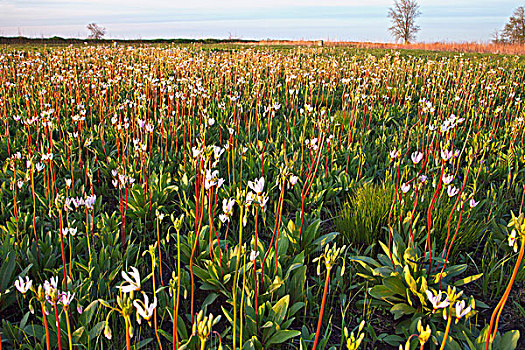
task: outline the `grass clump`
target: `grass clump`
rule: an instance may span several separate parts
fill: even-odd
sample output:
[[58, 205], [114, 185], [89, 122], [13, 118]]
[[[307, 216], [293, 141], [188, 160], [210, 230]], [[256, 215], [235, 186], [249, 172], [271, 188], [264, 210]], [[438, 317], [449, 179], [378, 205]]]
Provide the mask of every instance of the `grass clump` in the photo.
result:
[[388, 222], [388, 216], [391, 204], [392, 193], [393, 191], [391, 187], [384, 184], [365, 183], [365, 184], [355, 189], [349, 201], [344, 204], [338, 217], [335, 222], [337, 230], [344, 236], [346, 244], [367, 245], [376, 242], [384, 237], [383, 227], [387, 226]]

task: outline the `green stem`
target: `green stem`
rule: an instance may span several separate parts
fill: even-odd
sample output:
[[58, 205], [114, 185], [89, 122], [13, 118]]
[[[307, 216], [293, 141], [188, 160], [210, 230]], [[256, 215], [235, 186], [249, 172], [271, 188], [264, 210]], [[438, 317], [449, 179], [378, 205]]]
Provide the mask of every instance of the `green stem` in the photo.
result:
[[91, 274], [92, 268], [91, 270], [92, 260], [92, 254], [91, 243], [89, 235], [89, 217], [86, 208], [86, 239], [88, 243], [88, 247], [89, 261], [88, 265], [89, 271], [89, 276], [91, 279]]
[[176, 304], [175, 308], [174, 321], [174, 331], [173, 329], [175, 340], [173, 349], [178, 349], [178, 344], [179, 344], [177, 324], [178, 320], [179, 302], [180, 298], [181, 276], [181, 272], [180, 239], [180, 230], [177, 230], [177, 268], [178, 272], [177, 285]]
[[161, 243], [160, 240], [160, 221], [157, 217], [157, 239], [159, 258], [159, 269], [161, 285], [164, 286], [163, 280], [162, 265]]
[[64, 307], [64, 308], [66, 315], [66, 320], [68, 336], [68, 340], [69, 350], [72, 350], [73, 348], [72, 344], [71, 329], [69, 315], [69, 309], [68, 307]]
[[[243, 310], [245, 292], [244, 294], [246, 283], [246, 255], [244, 255], [243, 258], [243, 284], [241, 292], [241, 300], [240, 309]], [[239, 315], [240, 319], [239, 321], [240, 325], [240, 333], [239, 335], [240, 345], [241, 350], [243, 346], [242, 340], [243, 338], [243, 314], [241, 311]]]
[[[153, 288], [154, 298], [156, 298], [156, 294], [155, 273], [155, 259], [154, 252], [153, 250], [151, 255], [152, 261], [152, 282]], [[162, 345], [158, 334], [157, 317], [157, 308], [155, 308], [154, 311], [154, 329], [156, 338], [158, 342], [159, 348], [162, 350]]]
[[237, 293], [238, 275], [240, 262], [240, 258], [242, 245], [242, 232], [243, 226], [244, 206], [241, 206], [240, 214], [239, 237], [237, 256], [235, 272], [234, 277], [234, 284], [232, 288], [232, 294], [234, 310], [233, 319], [233, 350], [237, 349], [236, 348], [236, 340], [237, 305]]
[[67, 294], [67, 280], [66, 265], [65, 254], [63, 238], [63, 223], [62, 210], [59, 210], [59, 232], [61, 247], [61, 251], [63, 267], [64, 285], [64, 290]]

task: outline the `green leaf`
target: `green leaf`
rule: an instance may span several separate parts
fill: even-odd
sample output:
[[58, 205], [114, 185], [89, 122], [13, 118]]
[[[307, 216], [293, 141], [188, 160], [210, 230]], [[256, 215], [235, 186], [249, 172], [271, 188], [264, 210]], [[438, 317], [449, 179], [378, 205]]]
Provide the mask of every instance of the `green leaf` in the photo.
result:
[[453, 284], [458, 287], [472, 282], [482, 277], [483, 275], [483, 273], [479, 273], [481, 274], [474, 275], [458, 280]]
[[404, 253], [404, 259], [405, 263], [411, 266], [411, 267], [415, 267], [416, 265], [417, 264], [413, 261], [417, 261], [417, 251], [413, 248], [407, 248]]
[[83, 327], [79, 327], [81, 328], [76, 329], [72, 334], [73, 339], [75, 339], [75, 342], [79, 343], [81, 338], [83, 335], [85, 331], [85, 328]]
[[27, 312], [23, 317], [20, 323], [19, 328], [20, 329], [24, 329], [27, 323], [30, 313], [31, 312]]
[[214, 293], [212, 293], [208, 295], [204, 301], [201, 306], [201, 309], [203, 309], [205, 314], [207, 313], [206, 311], [207, 307], [213, 303], [216, 299], [218, 296], [218, 294]]
[[245, 342], [242, 348], [244, 349], [242, 350], [255, 350], [255, 346], [252, 340], [249, 340]]
[[[392, 259], [395, 265], [399, 265], [399, 263], [396, 256], [397, 254], [397, 252], [394, 245], [392, 248], [390, 253], [388, 246], [383, 243], [384, 242], [379, 241], [379, 243], [384, 252], [386, 257], [390, 260], [390, 258]], [[391, 260], [389, 264], [391, 265]]]
[[143, 348], [145, 346], [151, 342], [152, 342], [153, 338], [148, 338], [146, 339], [141, 341], [137, 344], [135, 344], [132, 348], [136, 350]]
[[319, 229], [320, 224], [321, 220], [317, 219], [308, 226], [305, 231], [303, 236], [304, 238], [304, 242], [308, 244], [310, 244], [314, 239]]
[[353, 256], [348, 259], [351, 261], [355, 261], [359, 263], [364, 266], [369, 265], [371, 265], [377, 268], [381, 266], [381, 264], [372, 258], [371, 257], [363, 256]]
[[520, 334], [519, 330], [512, 330], [507, 332], [501, 337], [500, 344], [500, 349], [504, 349], [513, 350], [517, 348], [518, 341], [520, 336]]
[[404, 283], [400, 280], [400, 276], [396, 273], [397, 275], [385, 278], [383, 281], [383, 285], [387, 287], [392, 291], [397, 294], [404, 297], [405, 293], [406, 287]]
[[384, 278], [386, 278], [391, 275], [393, 271], [391, 267], [387, 266], [383, 266], [373, 270], [374, 277], [375, 276], [380, 276]]
[[373, 297], [377, 299], [384, 300], [388, 299], [390, 300], [393, 296], [394, 298], [394, 293], [387, 287], [383, 285], [378, 285], [373, 287], [369, 290], [369, 294]]
[[272, 293], [281, 287], [284, 283], [285, 282], [281, 280], [279, 276], [275, 276], [275, 278], [271, 285], [268, 287], [268, 291], [267, 294], [271, 294]]
[[215, 280], [210, 274], [207, 270], [203, 269], [198, 266], [193, 266], [193, 273], [200, 279], [204, 281], [208, 280], [210, 279]]
[[275, 322], [279, 325], [280, 325], [286, 316], [288, 309], [290, 297], [289, 295], [286, 295], [278, 301], [272, 308], [275, 314], [274, 319]]
[[301, 333], [300, 331], [296, 330], [279, 330], [271, 336], [266, 343], [266, 347], [269, 347], [269, 345], [274, 344], [281, 344], [290, 339], [300, 335]]
[[303, 307], [305, 306], [305, 303], [303, 302], [297, 302], [291, 306], [289, 312], [289, 317], [291, 317]]
[[87, 325], [91, 322], [93, 316], [97, 308], [98, 302], [98, 300], [94, 300], [96, 301], [91, 302], [84, 310], [81, 316], [80, 315], [80, 320], [82, 324]]
[[183, 339], [186, 338], [188, 338], [188, 335], [187, 330], [184, 324], [184, 321], [181, 315], [178, 315], [177, 320], [177, 330]]
[[158, 333], [160, 333], [164, 338], [170, 342], [172, 341], [173, 337], [173, 335], [167, 332], [162, 329], [158, 329]]
[[410, 272], [410, 270], [408, 266], [405, 266], [404, 270], [404, 274], [405, 280], [408, 285], [413, 293], [417, 293], [418, 291], [417, 284], [415, 280], [412, 276]]
[[394, 315], [394, 319], [396, 320], [405, 315], [410, 315], [416, 312], [416, 309], [404, 303], [396, 303], [390, 310], [390, 312]]
[[284, 280], [288, 280], [291, 272], [297, 269], [304, 265], [303, 264], [299, 262], [298, 263], [294, 263], [289, 267], [285, 276]]
[[386, 343], [390, 345], [395, 347], [397, 346], [404, 341], [404, 338], [401, 337], [396, 335], [388, 335], [381, 339], [381, 340]]
[[465, 339], [467, 342], [470, 349], [475, 349], [473, 350], [477, 349], [477, 348], [471, 340], [467, 335], [464, 330], [463, 332], [462, 330], [463, 336], [464, 334]]
[[288, 235], [284, 234], [283, 234], [278, 242], [277, 253], [278, 251], [278, 256], [282, 256], [287, 254], [286, 253], [288, 250], [289, 246], [289, 242]]
[[272, 327], [275, 324], [271, 321], [267, 321], [264, 325], [261, 326], [261, 329]]
[[491, 307], [485, 303], [481, 301], [476, 299], [475, 302], [476, 309], [482, 308], [487, 309]]
[[[449, 334], [446, 340], [446, 344], [445, 349], [450, 350], [463, 350], [461, 346], [452, 338]], [[439, 344], [441, 344], [443, 340], [444, 336], [444, 333], [440, 331], [438, 331], [436, 337], [438, 341]]]
[[98, 298], [98, 302], [99, 302], [104, 306], [108, 308], [112, 308], [111, 307], [105, 300], [99, 299]]
[[314, 248], [313, 252], [318, 251], [322, 249], [328, 244], [334, 240], [339, 234], [339, 232], [331, 232], [329, 233], [324, 235], [316, 239], [312, 244], [315, 248]]
[[467, 269], [467, 265], [465, 264], [461, 264], [459, 265], [455, 265], [447, 269], [444, 275], [444, 276], [453, 277], [458, 275], [462, 273]]
[[104, 329], [105, 325], [105, 321], [102, 321], [98, 323], [89, 331], [90, 339], [93, 339], [97, 337], [101, 334]]
[[26, 333], [30, 336], [34, 337], [37, 339], [44, 339], [45, 337], [45, 331], [43, 326], [30, 324], [29, 326], [28, 324], [24, 330], [25, 334]]
[[5, 261], [2, 262], [2, 266], [0, 268], [0, 275], [2, 279], [0, 281], [0, 291], [5, 292], [9, 287], [14, 276], [13, 275], [15, 270], [16, 264], [15, 258], [13, 252], [8, 252], [6, 256]]

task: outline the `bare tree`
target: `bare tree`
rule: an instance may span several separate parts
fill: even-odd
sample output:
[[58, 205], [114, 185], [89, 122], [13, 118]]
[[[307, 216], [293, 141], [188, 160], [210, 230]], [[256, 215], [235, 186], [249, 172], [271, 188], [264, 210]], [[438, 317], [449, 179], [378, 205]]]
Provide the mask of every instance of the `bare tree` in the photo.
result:
[[403, 40], [405, 44], [415, 39], [415, 35], [421, 28], [414, 23], [416, 19], [421, 13], [419, 9], [419, 5], [416, 0], [394, 0], [394, 6], [389, 9], [388, 17], [391, 17], [392, 25], [389, 29], [393, 36], [398, 40]]
[[491, 36], [493, 45], [494, 44], [499, 44], [504, 42], [504, 40], [502, 37], [501, 32], [499, 29], [495, 29], [492, 33]]
[[503, 30], [502, 36], [507, 42], [512, 43], [517, 43], [521, 44], [525, 43], [525, 8], [522, 6], [516, 9], [513, 14], [509, 19], [509, 22], [505, 26]]
[[87, 25], [87, 28], [90, 32], [88, 38], [93, 39], [100, 40], [105, 34], [106, 30], [105, 28], [100, 26], [95, 23], [91, 23]]

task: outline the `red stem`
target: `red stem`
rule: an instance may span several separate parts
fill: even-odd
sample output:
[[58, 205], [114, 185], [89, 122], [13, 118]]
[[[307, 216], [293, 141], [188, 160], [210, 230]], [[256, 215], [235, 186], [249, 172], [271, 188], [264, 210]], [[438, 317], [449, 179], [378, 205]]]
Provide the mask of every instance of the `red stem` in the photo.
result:
[[312, 349], [313, 350], [315, 350], [317, 346], [319, 338], [322, 322], [325, 305], [326, 301], [327, 293], [329, 285], [329, 279], [331, 270], [332, 269], [328, 268], [326, 277], [321, 308], [318, 320], [317, 328], [314, 343]]
[[57, 307], [57, 303], [55, 301], [54, 304], [55, 313], [57, 330], [58, 345], [58, 349], [60, 350], [62, 349], [61, 342], [61, 334], [59, 318], [58, 313]]
[[63, 220], [62, 213], [63, 212], [59, 211], [59, 232], [61, 244], [61, 249], [63, 266], [64, 282], [63, 280], [64, 286], [64, 290], [67, 294], [67, 285], [66, 268], [65, 255], [64, 251], [63, 234]]
[[48, 324], [46, 314], [45, 307], [44, 303], [41, 303], [43, 319], [44, 326], [46, 334], [46, 346], [47, 350], [50, 350], [50, 340]]

